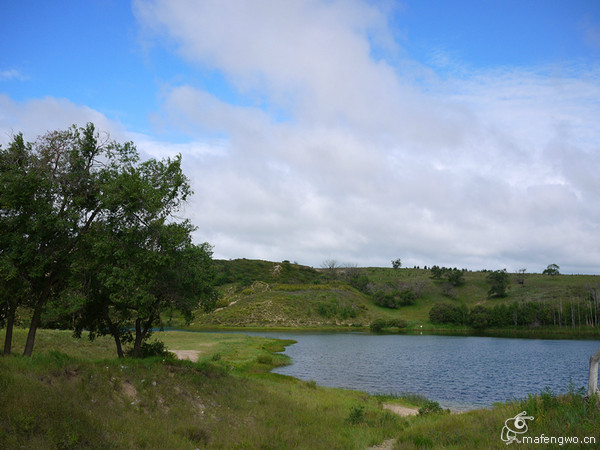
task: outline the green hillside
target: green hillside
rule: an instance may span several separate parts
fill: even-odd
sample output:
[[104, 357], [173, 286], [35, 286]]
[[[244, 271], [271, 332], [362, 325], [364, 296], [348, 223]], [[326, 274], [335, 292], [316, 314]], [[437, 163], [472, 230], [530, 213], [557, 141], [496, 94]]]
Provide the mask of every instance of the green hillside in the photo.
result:
[[[505, 296], [489, 296], [492, 282], [489, 278], [491, 271], [472, 271], [448, 270], [436, 278], [434, 269], [355, 268], [315, 269], [285, 261], [281, 263], [256, 260], [241, 259], [228, 261], [216, 260], [221, 297], [217, 309], [209, 313], [197, 313], [190, 328], [230, 327], [325, 328], [367, 328], [374, 322], [401, 319], [408, 330], [461, 330], [505, 328], [517, 328], [523, 330], [544, 330], [562, 332], [595, 333], [600, 325], [600, 277], [593, 275], [506, 274]], [[444, 304], [461, 317], [441, 323], [430, 318], [430, 309]]]

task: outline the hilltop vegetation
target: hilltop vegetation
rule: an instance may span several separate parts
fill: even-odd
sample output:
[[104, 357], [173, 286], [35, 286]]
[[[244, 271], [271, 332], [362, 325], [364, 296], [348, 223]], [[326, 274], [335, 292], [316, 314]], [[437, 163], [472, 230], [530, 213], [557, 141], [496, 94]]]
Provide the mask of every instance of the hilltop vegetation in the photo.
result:
[[428, 269], [414, 268], [380, 268], [334, 267], [315, 269], [285, 261], [281, 263], [256, 260], [215, 261], [221, 300], [213, 312], [196, 314], [191, 328], [222, 327], [366, 328], [377, 322], [381, 330], [387, 324], [396, 329], [401, 327], [410, 330], [472, 330], [517, 328], [524, 331], [544, 329], [559, 332], [595, 333], [600, 324], [600, 277], [593, 275], [558, 275], [518, 273], [512, 274], [501, 271], [471, 271], [433, 267]]

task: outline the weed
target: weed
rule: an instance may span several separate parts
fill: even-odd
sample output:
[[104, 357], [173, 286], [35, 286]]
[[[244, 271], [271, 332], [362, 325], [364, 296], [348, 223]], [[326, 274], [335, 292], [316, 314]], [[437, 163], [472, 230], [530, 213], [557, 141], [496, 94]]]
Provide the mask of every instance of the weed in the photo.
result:
[[362, 406], [352, 406], [349, 414], [346, 421], [353, 425], [356, 425], [362, 423], [365, 419], [365, 415], [364, 406], [360, 405]]
[[316, 381], [311, 379], [312, 380], [310, 380], [306, 382], [306, 386], [311, 389], [315, 389], [317, 388], [317, 384]]
[[436, 414], [445, 412], [445, 411], [440, 405], [438, 402], [428, 400], [425, 403], [420, 409], [419, 407], [419, 415], [423, 416], [425, 415], [432, 414]]

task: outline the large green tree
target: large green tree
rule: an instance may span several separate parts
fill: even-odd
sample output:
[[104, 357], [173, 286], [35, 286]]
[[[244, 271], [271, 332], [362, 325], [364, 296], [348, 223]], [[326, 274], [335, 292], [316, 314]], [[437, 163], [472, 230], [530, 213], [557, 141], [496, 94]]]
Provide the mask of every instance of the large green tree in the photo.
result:
[[98, 335], [109, 334], [114, 338], [118, 356], [124, 356], [123, 343], [133, 342], [132, 356], [140, 356], [143, 342], [150, 336], [152, 328], [160, 324], [160, 314], [167, 310], [179, 310], [188, 321], [193, 310], [200, 308], [210, 309], [216, 301], [216, 292], [213, 287], [215, 274], [211, 257], [212, 251], [208, 244], [194, 245], [190, 236], [194, 228], [188, 220], [174, 221], [173, 214], [190, 193], [189, 183], [180, 166], [180, 158], [159, 162], [152, 160], [132, 166], [117, 178], [112, 204], [85, 239], [85, 249], [76, 265], [78, 277], [82, 279], [82, 293], [86, 300], [77, 325], [77, 332], [88, 329], [92, 338]]
[[488, 296], [493, 297], [507, 297], [507, 291], [510, 285], [510, 279], [506, 269], [502, 269], [491, 272], [487, 275], [487, 279], [491, 284], [490, 288], [488, 292]]
[[0, 250], [2, 254], [2, 279], [9, 282], [3, 285], [3, 296], [8, 312], [8, 323], [5, 344], [5, 352], [9, 352], [14, 312], [19, 305], [31, 306], [33, 311], [24, 354], [31, 355], [37, 330], [44, 307], [51, 298], [59, 295], [66, 282], [71, 259], [77, 250], [80, 239], [87, 231], [101, 210], [101, 187], [98, 181], [106, 163], [120, 156], [117, 151], [110, 153], [112, 144], [105, 141], [100, 142], [93, 126], [89, 125], [85, 128], [50, 132], [31, 143], [25, 143], [21, 134], [17, 135], [6, 149], [0, 149], [0, 225], [3, 231]]
[[[78, 298], [80, 309], [90, 310], [89, 302], [94, 303], [105, 294], [124, 311], [136, 310], [137, 314], [134, 326], [141, 330], [135, 335], [140, 345], [149, 332], [145, 324], [154, 323], [167, 298], [172, 304], [185, 296], [172, 286], [178, 280], [168, 276], [171, 262], [198, 259], [192, 254], [201, 250], [206, 263], [202, 267], [196, 266], [203, 276], [210, 272], [210, 248], [206, 245], [197, 248], [191, 242], [192, 226], [187, 222], [176, 223], [173, 216], [191, 192], [188, 181], [181, 170], [180, 157], [164, 161], [151, 160], [140, 163], [134, 143], [121, 144], [102, 137], [91, 123], [84, 127], [50, 132], [31, 143], [25, 143], [21, 134], [17, 135], [6, 149], [0, 148], [0, 226], [3, 230], [0, 241], [0, 319], [4, 318], [7, 325], [4, 352], [9, 352], [15, 309], [21, 305], [32, 308], [31, 321], [24, 354], [31, 355], [44, 308], [50, 303], [56, 308], [74, 309], [73, 301]], [[209, 279], [202, 279], [203, 295], [195, 297], [196, 303], [210, 304], [214, 297]], [[101, 325], [88, 321], [90, 328], [103, 329]], [[130, 326], [121, 319], [116, 326]], [[188, 285], [187, 300], [193, 291]], [[89, 276], [94, 269], [98, 274]]]

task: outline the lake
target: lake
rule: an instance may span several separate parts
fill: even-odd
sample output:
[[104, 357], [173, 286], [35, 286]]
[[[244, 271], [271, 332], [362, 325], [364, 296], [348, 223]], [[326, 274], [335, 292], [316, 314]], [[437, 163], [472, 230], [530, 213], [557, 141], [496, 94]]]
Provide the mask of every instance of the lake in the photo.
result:
[[430, 335], [375, 335], [363, 333], [315, 333], [253, 332], [244, 334], [296, 340], [296, 344], [287, 347], [284, 353], [292, 358], [292, 365], [276, 368], [274, 372], [291, 376], [304, 380], [314, 380], [321, 386], [346, 388], [365, 391], [372, 394], [415, 393], [436, 401], [446, 408], [461, 410], [492, 406], [492, 403], [524, 398], [529, 394], [539, 393], [547, 387], [557, 394], [567, 392], [571, 379], [576, 389], [587, 385], [588, 378], [589, 358], [600, 346], [600, 341], [523, 339], [483, 337], [465, 337]]

